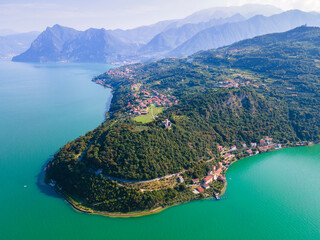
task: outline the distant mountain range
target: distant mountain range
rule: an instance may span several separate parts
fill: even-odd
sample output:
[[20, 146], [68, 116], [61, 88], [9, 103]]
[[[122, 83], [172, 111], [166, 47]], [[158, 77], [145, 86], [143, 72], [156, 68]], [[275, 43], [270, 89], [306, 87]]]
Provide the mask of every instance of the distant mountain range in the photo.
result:
[[289, 11], [267, 17], [260, 15], [255, 16], [247, 20], [215, 26], [201, 31], [186, 41], [170, 52], [167, 56], [171, 56], [180, 57], [189, 55], [201, 50], [206, 50], [214, 48], [218, 48], [242, 40], [269, 33], [284, 32], [302, 25], [320, 26], [320, 14], [303, 12], [298, 10]]
[[[0, 59], [11, 59], [12, 57], [25, 51], [29, 48], [31, 43], [36, 39], [39, 34], [39, 32], [30, 32], [28, 33], [13, 34], [2, 36], [0, 36]], [[8, 31], [3, 31], [3, 33], [6, 33], [10, 31]]]
[[56, 25], [49, 27], [43, 32], [33, 41], [30, 48], [21, 54], [13, 57], [12, 61], [27, 62], [92, 62], [125, 63], [147, 61], [153, 60], [165, 57], [180, 57], [189, 55], [201, 50], [205, 50], [213, 48], [218, 48], [245, 39], [269, 33], [286, 31], [299, 26], [306, 24], [314, 26], [320, 26], [320, 14], [312, 12], [310, 13], [294, 10], [283, 12], [279, 9], [268, 5], [246, 5], [239, 7], [225, 7], [209, 9], [197, 12], [183, 19], [163, 21], [149, 26], [145, 26], [128, 30], [121, 30], [89, 29], [85, 31], [79, 31], [74, 29]]

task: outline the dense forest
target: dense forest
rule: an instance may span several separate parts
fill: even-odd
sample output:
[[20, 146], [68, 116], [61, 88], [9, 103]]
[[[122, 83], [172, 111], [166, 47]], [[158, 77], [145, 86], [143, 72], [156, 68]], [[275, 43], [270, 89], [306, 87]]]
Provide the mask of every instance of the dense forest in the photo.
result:
[[[144, 210], [197, 198], [184, 183], [172, 188], [144, 192], [126, 185], [121, 185], [107, 177], [131, 180], [146, 180], [184, 171], [188, 178], [203, 177], [209, 168], [207, 161], [211, 159], [215, 166], [221, 157], [217, 149], [218, 145], [226, 146], [255, 143], [268, 135], [281, 144], [294, 144], [299, 141], [320, 141], [320, 29], [303, 26], [284, 33], [271, 34], [242, 41], [226, 47], [197, 53], [187, 58], [173, 58], [147, 63], [119, 67], [94, 78], [93, 81], [108, 87], [112, 87], [113, 97], [106, 121], [94, 130], [65, 145], [57, 153], [47, 167], [47, 181], [55, 182], [61, 191], [84, 205], [93, 209], [111, 212], [127, 212]], [[164, 96], [173, 96], [180, 101], [176, 104], [166, 108], [157, 118], [147, 123], [135, 122], [128, 106], [136, 104], [136, 88], [142, 91], [154, 92]], [[169, 119], [173, 126], [169, 129], [165, 128], [162, 123], [165, 119]]]

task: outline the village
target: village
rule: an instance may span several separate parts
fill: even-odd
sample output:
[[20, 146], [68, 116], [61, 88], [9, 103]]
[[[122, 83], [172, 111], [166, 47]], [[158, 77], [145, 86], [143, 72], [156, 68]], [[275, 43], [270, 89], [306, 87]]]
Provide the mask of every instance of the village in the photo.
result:
[[178, 101], [176, 97], [169, 94], [165, 95], [158, 92], [159, 91], [151, 90], [153, 91], [139, 90], [142, 88], [142, 84], [138, 83], [139, 84], [135, 84], [131, 85], [131, 95], [133, 98], [132, 104], [129, 100], [128, 102], [127, 109], [128, 109], [129, 115], [147, 115], [150, 105], [152, 105], [156, 107], [171, 107], [175, 104], [178, 104]]
[[[192, 193], [196, 194], [205, 193], [205, 190], [209, 189], [211, 184], [215, 181], [226, 182], [225, 174], [232, 162], [236, 161], [234, 152], [243, 152], [249, 156], [263, 152], [274, 150], [282, 148], [282, 145], [278, 143], [274, 143], [272, 138], [267, 137], [260, 140], [259, 146], [257, 143], [250, 143], [249, 148], [246, 143], [241, 143], [241, 147], [239, 150], [236, 145], [228, 147], [224, 147], [219, 145], [217, 146], [223, 160], [218, 163], [218, 167], [212, 165], [212, 168], [202, 180], [198, 179], [192, 179], [192, 183], [193, 183], [195, 187]], [[215, 192], [215, 197], [218, 198], [219, 192]], [[181, 177], [179, 177], [178, 181], [182, 181]]]

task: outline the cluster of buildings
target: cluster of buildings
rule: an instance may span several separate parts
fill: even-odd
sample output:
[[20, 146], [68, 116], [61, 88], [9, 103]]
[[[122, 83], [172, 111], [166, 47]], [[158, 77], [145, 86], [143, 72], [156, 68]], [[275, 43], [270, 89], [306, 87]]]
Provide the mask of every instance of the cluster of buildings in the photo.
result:
[[145, 115], [148, 114], [148, 105], [153, 104], [157, 107], [171, 107], [175, 104], [178, 104], [178, 101], [176, 97], [171, 95], [167, 95], [161, 94], [158, 92], [154, 90], [150, 91], [142, 90], [140, 92], [136, 90], [142, 86], [140, 85], [134, 84], [131, 86], [133, 101], [133, 103], [128, 102], [127, 108], [129, 109], [129, 114], [141, 115]]
[[273, 143], [272, 141], [274, 140], [271, 138], [267, 137], [265, 138], [260, 140], [260, 146], [258, 148], [260, 152], [265, 152], [269, 150], [279, 149], [282, 148], [282, 145], [278, 143]]
[[[250, 147], [249, 145], [248, 147], [246, 143], [241, 143], [242, 148], [247, 150], [245, 152], [250, 155], [250, 156], [254, 154], [252, 149], [258, 149], [255, 154], [257, 154], [260, 152], [265, 152], [271, 150], [279, 149], [282, 148], [282, 145], [278, 143], [273, 143], [273, 139], [269, 137], [268, 137], [261, 139], [259, 145], [256, 143], [250, 143]], [[218, 145], [218, 151], [220, 151], [222, 155], [222, 157], [226, 160], [232, 159], [235, 156], [229, 152], [235, 151], [237, 150], [237, 146], [232, 146], [228, 149]], [[223, 153], [224, 151], [224, 155]]]
[[111, 77], [120, 77], [125, 78], [132, 79], [137, 75], [133, 74], [135, 73], [135, 69], [132, 65], [131, 67], [125, 67], [124, 69], [120, 69], [118, 68], [109, 70], [106, 74], [107, 75]]
[[218, 87], [231, 88], [238, 88], [240, 86], [245, 86], [250, 84], [252, 79], [252, 78], [244, 76], [241, 74], [235, 74], [233, 77], [233, 79], [230, 79], [225, 81], [221, 81], [218, 83]]
[[[213, 166], [212, 169], [208, 173], [201, 181], [201, 184], [195, 188], [193, 192], [194, 194], [198, 194], [204, 192], [205, 189], [209, 189], [210, 188], [210, 184], [214, 181], [218, 181], [225, 182], [226, 180], [226, 179], [222, 174], [223, 170], [226, 169], [222, 162], [219, 162], [219, 167], [217, 170], [216, 166]], [[197, 179], [192, 179], [193, 184], [199, 184], [200, 182], [200, 181], [197, 177]]]
[[226, 81], [222, 82], [219, 82], [219, 87], [230, 88], [237, 88], [239, 87], [239, 83], [232, 81]]
[[[194, 194], [198, 194], [204, 192], [204, 190], [210, 188], [210, 184], [214, 181], [220, 181], [225, 182], [226, 178], [221, 174], [223, 170], [227, 169], [230, 166], [231, 160], [236, 156], [230, 152], [235, 151], [237, 150], [237, 146], [232, 146], [228, 149], [221, 147], [223, 146], [217, 145], [218, 149], [221, 153], [223, 158], [222, 162], [219, 162], [219, 168], [216, 168], [216, 166], [213, 166], [212, 169], [208, 173], [202, 180], [200, 185], [195, 188], [193, 192]], [[278, 143], [273, 143], [273, 139], [268, 137], [261, 139], [260, 142], [259, 146], [255, 143], [250, 143], [250, 147], [249, 149], [246, 143], [241, 143], [241, 145], [244, 149], [248, 149], [246, 151], [249, 155], [253, 155], [253, 153], [252, 149], [254, 149], [258, 148], [259, 151], [256, 152], [256, 155], [260, 151], [262, 152], [274, 149], [279, 149], [283, 146], [282, 145]], [[200, 179], [192, 179], [192, 184], [196, 184], [200, 183]], [[222, 154], [223, 152], [224, 150], [224, 154]]]

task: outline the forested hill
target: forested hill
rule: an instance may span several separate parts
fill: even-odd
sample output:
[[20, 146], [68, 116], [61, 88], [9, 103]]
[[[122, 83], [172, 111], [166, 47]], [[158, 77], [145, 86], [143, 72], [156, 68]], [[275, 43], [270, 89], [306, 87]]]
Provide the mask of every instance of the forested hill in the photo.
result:
[[[97, 83], [113, 88], [114, 95], [106, 121], [96, 129], [62, 147], [49, 164], [47, 170], [47, 181], [53, 180], [66, 195], [81, 201], [86, 207], [113, 212], [124, 212], [147, 209], [184, 200], [192, 199], [189, 188], [182, 187], [143, 192], [109, 180], [106, 176], [134, 180], [145, 180], [185, 171], [185, 179], [204, 177], [209, 167], [208, 162], [217, 166], [221, 158], [217, 148], [218, 144], [227, 147], [234, 145], [239, 147], [244, 143], [258, 142], [262, 138], [269, 136], [279, 143], [292, 145], [299, 141], [320, 141], [320, 66], [319, 49], [320, 29], [303, 26], [287, 32], [279, 34], [271, 34], [240, 42], [224, 48], [200, 52], [187, 58], [172, 58], [150, 63], [130, 65], [114, 69], [93, 79]], [[171, 128], [164, 127], [162, 123], [166, 118], [172, 123]], [[150, 119], [143, 115], [146, 108], [152, 110]], [[242, 153], [238, 153], [237, 158], [243, 157]]]

